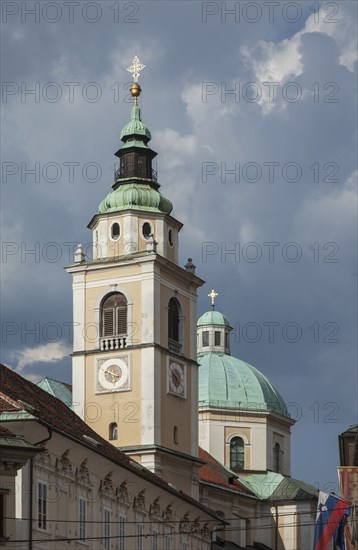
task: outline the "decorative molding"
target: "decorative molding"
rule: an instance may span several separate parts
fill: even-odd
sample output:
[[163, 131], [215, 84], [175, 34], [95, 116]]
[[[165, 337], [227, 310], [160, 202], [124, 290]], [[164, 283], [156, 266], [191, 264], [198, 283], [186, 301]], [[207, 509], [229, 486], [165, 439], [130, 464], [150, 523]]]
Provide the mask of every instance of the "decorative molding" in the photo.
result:
[[160, 517], [161, 508], [159, 503], [160, 497], [159, 495], [153, 502], [150, 506], [149, 510], [149, 514], [150, 518], [155, 518], [159, 519]]
[[140, 512], [145, 513], [145, 496], [146, 489], [142, 489], [134, 498], [133, 503], [133, 508], [136, 512]]
[[129, 494], [127, 486], [127, 480], [124, 480], [121, 484], [116, 490], [115, 494], [116, 498], [119, 503], [128, 505], [129, 498]]
[[36, 465], [39, 467], [42, 467], [50, 469], [52, 471], [53, 468], [51, 460], [51, 456], [48, 450], [46, 448], [44, 451], [38, 454], [35, 458]]
[[100, 481], [100, 485], [99, 490], [100, 494], [104, 494], [108, 496], [113, 492], [114, 487], [112, 478], [113, 472], [114, 471], [109, 471], [106, 475], [103, 480]]
[[179, 531], [182, 532], [190, 532], [190, 527], [189, 512], [186, 512], [182, 518], [180, 522], [180, 526]]
[[81, 484], [89, 485], [91, 484], [90, 480], [88, 466], [87, 468], [88, 459], [86, 458], [81, 463], [79, 468], [76, 468], [75, 478], [78, 483], [83, 483]]
[[68, 457], [70, 452], [70, 449], [66, 449], [62, 454], [60, 459], [56, 459], [55, 469], [58, 473], [65, 474], [71, 476], [73, 475], [73, 471], [71, 463]]
[[173, 517], [173, 512], [172, 510], [173, 502], [171, 502], [162, 513], [162, 517], [164, 521], [171, 521]]

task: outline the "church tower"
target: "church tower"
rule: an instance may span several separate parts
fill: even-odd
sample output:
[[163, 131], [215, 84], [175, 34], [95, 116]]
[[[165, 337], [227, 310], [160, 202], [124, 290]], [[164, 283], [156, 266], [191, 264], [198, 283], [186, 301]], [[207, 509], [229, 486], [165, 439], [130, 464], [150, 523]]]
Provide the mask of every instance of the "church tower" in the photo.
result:
[[171, 215], [172, 203], [161, 194], [152, 162], [156, 154], [149, 146], [151, 133], [142, 121], [138, 100], [141, 90], [138, 81], [139, 72], [143, 67], [136, 56], [129, 70], [133, 73], [131, 121], [121, 131], [122, 146], [117, 152], [118, 162], [113, 189], [100, 204], [98, 213], [93, 217], [88, 226], [93, 235], [93, 259], [85, 258], [80, 245], [76, 251], [74, 264], [66, 268], [73, 278], [74, 347], [73, 352], [73, 399], [76, 412], [96, 431], [141, 464], [198, 499], [198, 368], [196, 360], [196, 312], [197, 290], [204, 282], [195, 275], [195, 267], [190, 259], [184, 268], [178, 265], [179, 233], [183, 225]]

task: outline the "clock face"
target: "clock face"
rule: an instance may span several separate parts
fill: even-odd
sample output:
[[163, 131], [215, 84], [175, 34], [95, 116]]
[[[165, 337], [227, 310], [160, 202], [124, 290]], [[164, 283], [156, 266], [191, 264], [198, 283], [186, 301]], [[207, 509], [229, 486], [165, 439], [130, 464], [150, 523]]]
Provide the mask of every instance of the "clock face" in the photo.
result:
[[184, 365], [183, 365], [173, 361], [169, 363], [168, 372], [168, 380], [169, 392], [179, 396], [184, 397], [185, 395], [185, 372]]
[[98, 365], [97, 378], [97, 391], [117, 391], [127, 389], [129, 388], [129, 369], [126, 360], [119, 358], [111, 358]]

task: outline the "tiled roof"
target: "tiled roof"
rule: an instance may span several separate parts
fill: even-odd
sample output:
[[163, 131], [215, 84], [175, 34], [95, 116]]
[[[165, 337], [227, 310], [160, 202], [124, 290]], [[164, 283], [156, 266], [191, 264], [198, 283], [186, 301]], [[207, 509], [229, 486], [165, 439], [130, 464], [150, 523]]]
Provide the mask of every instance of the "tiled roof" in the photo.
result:
[[[182, 492], [177, 490], [158, 476], [133, 461], [129, 457], [102, 438], [74, 413], [67, 405], [4, 365], [0, 364], [0, 412], [4, 410], [4, 414], [0, 414], [0, 422], [10, 418], [9, 411], [14, 411], [15, 416], [20, 409], [24, 410], [34, 418], [46, 424], [56, 432], [75, 440], [80, 444], [87, 447], [118, 465], [130, 471], [140, 477], [183, 499], [216, 518], [218, 517], [207, 508], [191, 497]], [[99, 443], [95, 448], [90, 444], [91, 440]]]
[[254, 496], [254, 493], [244, 485], [238, 481], [235, 474], [226, 468], [205, 450], [199, 447], [199, 459], [206, 461], [205, 465], [199, 468], [199, 475], [200, 481], [219, 486], [234, 491], [252, 496]]

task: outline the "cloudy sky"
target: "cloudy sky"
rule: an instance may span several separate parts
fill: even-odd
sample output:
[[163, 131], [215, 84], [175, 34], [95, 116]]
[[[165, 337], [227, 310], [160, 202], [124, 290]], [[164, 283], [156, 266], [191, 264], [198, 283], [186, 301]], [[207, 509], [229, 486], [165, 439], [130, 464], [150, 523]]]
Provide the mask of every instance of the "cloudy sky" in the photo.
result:
[[131, 77], [126, 70], [136, 52], [146, 66], [141, 78], [142, 118], [152, 131], [152, 147], [156, 150], [161, 191], [174, 202], [174, 216], [184, 223], [180, 246], [181, 264], [191, 256], [206, 284], [200, 291], [198, 314], [208, 309], [208, 293], [213, 286], [218, 292], [217, 307], [228, 316], [234, 329], [231, 352], [262, 370], [281, 391], [296, 422], [292, 440], [292, 474], [326, 490], [337, 490], [338, 434], [356, 421], [356, 183], [357, 173], [356, 144], [356, 2], [349, 2], [199, 2], [2, 2], [2, 330], [2, 361], [34, 381], [46, 375], [70, 381], [71, 280], [62, 267], [71, 263], [74, 243], [90, 243], [91, 235], [86, 226], [113, 182], [114, 152], [120, 147], [119, 132], [129, 117], [128, 85]]

